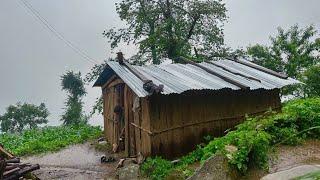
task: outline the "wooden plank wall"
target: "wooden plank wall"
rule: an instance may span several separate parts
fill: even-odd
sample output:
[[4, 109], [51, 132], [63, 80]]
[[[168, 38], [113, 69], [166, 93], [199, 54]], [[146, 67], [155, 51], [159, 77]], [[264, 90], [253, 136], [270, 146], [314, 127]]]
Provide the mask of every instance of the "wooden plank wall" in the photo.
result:
[[104, 133], [107, 139], [110, 144], [118, 143], [119, 128], [118, 125], [120, 124], [115, 123], [118, 119], [116, 118], [114, 114], [114, 109], [118, 104], [122, 106], [121, 102], [119, 100], [115, 86], [119, 84], [123, 84], [124, 82], [120, 79], [114, 77], [104, 85], [102, 89], [103, 95], [103, 103], [104, 129]]
[[151, 139], [147, 131], [150, 130], [149, 111], [149, 103], [147, 98], [141, 98], [137, 97], [131, 89], [127, 86], [125, 86], [125, 111], [126, 133], [126, 153], [130, 156], [134, 156], [141, 152], [145, 156], [151, 155]]
[[251, 114], [262, 113], [270, 108], [279, 108], [281, 105], [279, 95], [279, 90], [275, 90], [269, 91], [265, 90], [247, 91], [241, 91], [222, 90], [217, 92], [203, 91], [195, 91], [179, 95], [155, 95], [151, 97], [150, 118], [151, 130], [154, 134], [150, 137], [152, 155], [160, 155], [169, 158], [177, 157], [185, 154], [196, 148], [196, 145], [202, 142], [205, 135], [218, 136], [224, 135], [225, 130], [233, 127], [243, 121], [244, 114]]
[[115, 99], [114, 101], [115, 95], [115, 93], [114, 88], [105, 88], [103, 89], [104, 93], [103, 97], [104, 99], [104, 113], [103, 111], [104, 119], [104, 131], [106, 138], [107, 136], [108, 143], [109, 141], [112, 145], [114, 142], [114, 133], [113, 131], [114, 127], [114, 123], [112, 120], [114, 119], [113, 110], [114, 106]]

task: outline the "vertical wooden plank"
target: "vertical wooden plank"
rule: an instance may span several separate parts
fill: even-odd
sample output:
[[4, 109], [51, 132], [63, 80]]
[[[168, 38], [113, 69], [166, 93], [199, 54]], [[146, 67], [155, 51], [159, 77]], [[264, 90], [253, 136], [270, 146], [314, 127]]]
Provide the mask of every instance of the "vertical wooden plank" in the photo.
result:
[[128, 108], [129, 115], [128, 113], [129, 119], [129, 130], [130, 146], [130, 156], [135, 156], [137, 154], [136, 151], [136, 149], [135, 134], [136, 128], [130, 124], [133, 123], [134, 123], [134, 118], [133, 107], [133, 103], [134, 99], [132, 90], [129, 87], [128, 90], [128, 98], [129, 104], [128, 106], [129, 110]]
[[[134, 124], [138, 126], [138, 127], [142, 126], [140, 124], [140, 101], [139, 97], [138, 97], [134, 95], [133, 96], [133, 108]], [[141, 130], [137, 128], [135, 128], [135, 132], [136, 152], [137, 153], [141, 152]]]
[[[151, 130], [150, 119], [150, 103], [148, 97], [144, 98], [142, 98], [141, 101], [142, 119], [142, 127], [148, 130]], [[151, 138], [149, 134], [145, 132], [144, 131], [143, 138], [143, 143], [144, 147], [143, 154], [146, 156], [150, 156], [151, 154]]]
[[127, 157], [130, 156], [129, 149], [130, 149], [129, 144], [130, 140], [129, 139], [129, 109], [130, 111], [129, 105], [130, 101], [128, 97], [128, 89], [127, 85], [125, 85], [124, 90], [124, 114], [125, 118], [124, 116], [125, 124], [125, 154]]

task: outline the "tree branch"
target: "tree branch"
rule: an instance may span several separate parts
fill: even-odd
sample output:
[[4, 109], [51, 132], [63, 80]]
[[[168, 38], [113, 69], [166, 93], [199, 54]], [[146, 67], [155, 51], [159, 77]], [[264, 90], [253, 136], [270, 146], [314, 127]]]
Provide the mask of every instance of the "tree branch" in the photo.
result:
[[194, 29], [196, 24], [200, 17], [199, 16], [195, 16], [197, 17], [194, 17], [191, 25], [187, 36], [186, 39], [187, 42], [191, 37], [193, 34]]

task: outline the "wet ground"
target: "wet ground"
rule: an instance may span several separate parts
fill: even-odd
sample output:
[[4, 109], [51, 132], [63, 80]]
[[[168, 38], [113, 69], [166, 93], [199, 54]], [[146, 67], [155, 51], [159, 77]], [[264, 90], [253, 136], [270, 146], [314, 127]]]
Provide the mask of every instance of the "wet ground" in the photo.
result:
[[319, 165], [320, 163], [320, 140], [307, 140], [306, 142], [300, 145], [296, 146], [281, 146], [277, 148], [276, 149], [275, 158], [273, 158], [270, 164], [270, 172], [272, 173], [284, 170], [290, 169], [297, 166], [304, 165]]
[[61, 151], [54, 153], [46, 154], [41, 156], [37, 156], [29, 157], [23, 159], [24, 162], [29, 162], [35, 164], [40, 164], [41, 169], [34, 172], [41, 179], [57, 179], [68, 180], [105, 179], [113, 178], [115, 170], [116, 164], [117, 163], [101, 164], [100, 161], [101, 156], [105, 155], [104, 153], [95, 151], [93, 147], [88, 143], [84, 144], [71, 146]]
[[270, 162], [270, 173], [261, 179], [265, 180], [287, 180], [295, 178], [313, 172], [320, 171], [320, 140], [307, 140], [306, 142], [298, 146], [281, 146], [276, 148], [276, 152], [274, 157]]
[[[81, 180], [92, 179], [113, 179], [117, 162], [106, 164], [101, 164], [100, 159], [105, 153], [95, 151], [93, 147], [88, 143], [84, 144], [71, 146], [61, 151], [40, 156], [28, 157], [23, 159], [24, 162], [29, 162], [35, 164], [40, 164], [41, 169], [34, 173], [41, 179]], [[298, 146], [280, 146], [276, 148], [273, 157], [270, 161], [269, 175], [264, 178], [269, 179], [281, 180], [306, 174], [315, 170], [320, 169], [320, 140], [309, 140]], [[260, 170], [253, 170], [245, 179], [261, 179], [266, 173]]]

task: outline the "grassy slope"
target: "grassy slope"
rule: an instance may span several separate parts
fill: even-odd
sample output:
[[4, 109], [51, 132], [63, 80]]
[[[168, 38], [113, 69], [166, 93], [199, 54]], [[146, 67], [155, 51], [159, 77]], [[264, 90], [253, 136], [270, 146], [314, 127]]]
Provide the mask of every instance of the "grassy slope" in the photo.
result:
[[50, 127], [40, 128], [42, 129], [27, 130], [20, 134], [11, 134], [9, 133], [0, 135], [0, 143], [3, 144], [6, 149], [10, 151], [17, 156], [32, 155], [46, 152], [57, 151], [69, 145], [73, 144], [82, 143], [88, 140], [101, 136], [101, 129], [98, 127], [94, 127], [86, 125], [79, 125], [77, 126], [68, 126]]

